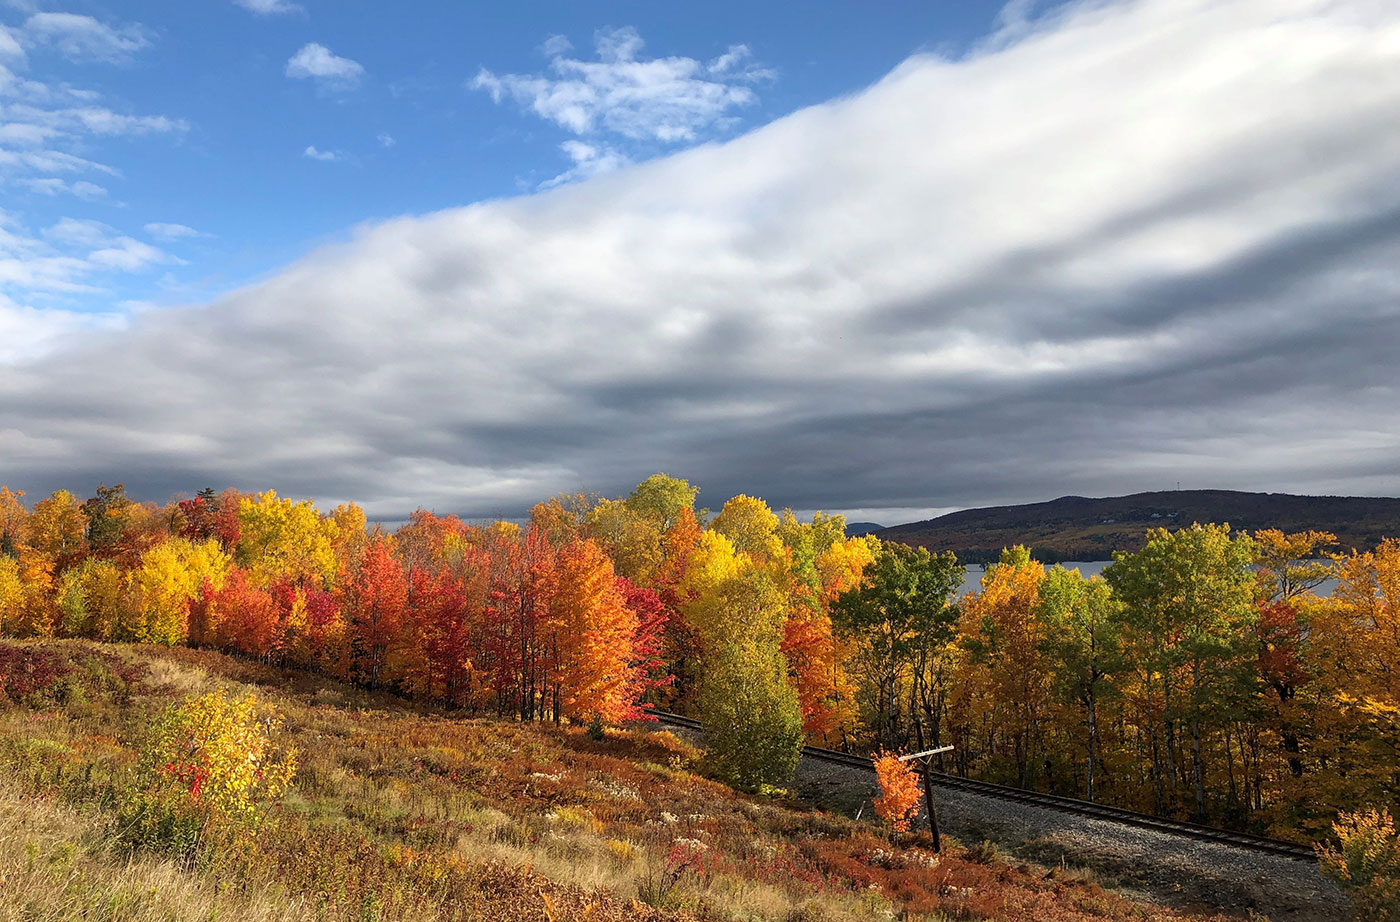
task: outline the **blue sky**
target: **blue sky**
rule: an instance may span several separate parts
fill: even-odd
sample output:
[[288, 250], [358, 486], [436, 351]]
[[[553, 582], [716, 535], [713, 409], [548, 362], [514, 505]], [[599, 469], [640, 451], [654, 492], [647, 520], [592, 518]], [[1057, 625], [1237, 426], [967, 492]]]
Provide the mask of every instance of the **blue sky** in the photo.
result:
[[[6, 176], [5, 211], [37, 237], [64, 218], [97, 221], [169, 254], [137, 269], [89, 278], [96, 292], [37, 292], [38, 302], [105, 311], [128, 301], [167, 304], [201, 300], [270, 271], [360, 222], [528, 192], [571, 169], [571, 160], [558, 146], [571, 138], [605, 145], [635, 161], [736, 133], [810, 104], [859, 90], [923, 47], [957, 53], [992, 28], [1001, 6], [991, 3], [882, 3], [874, 16], [856, 3], [811, 3], [798, 16], [781, 4], [532, 3], [479, 5], [402, 1], [388, 14], [381, 2], [319, 2], [73, 3], [13, 3], [0, 18], [24, 48], [23, 59], [8, 61], [18, 78], [100, 93], [99, 106], [124, 115], [169, 119], [168, 129], [56, 138], [55, 145], [104, 166], [50, 174], [40, 170]], [[693, 137], [666, 141], [622, 136], [601, 127], [582, 136], [471, 84], [483, 68], [497, 74], [548, 74], [550, 38], [562, 37], [574, 46], [563, 57], [597, 62], [596, 36], [630, 28], [644, 42], [635, 59], [692, 58], [704, 64], [744, 45], [754, 78], [730, 82], [750, 91], [749, 98], [697, 123]], [[82, 15], [109, 32], [77, 48], [25, 32], [35, 13]], [[347, 71], [345, 76], [289, 76], [289, 62], [308, 45], [321, 46], [322, 69]], [[36, 178], [86, 184], [77, 195], [37, 191], [16, 182]], [[142, 231], [146, 224], [178, 224], [200, 233], [174, 239]]]
[[0, 0], [0, 481], [36, 494], [120, 481], [143, 500], [228, 486], [364, 504], [373, 518], [402, 519], [417, 506], [466, 515], [519, 515], [540, 497], [577, 489], [617, 495], [656, 470], [692, 479], [711, 507], [742, 491], [803, 512], [821, 508], [888, 525], [949, 508], [1186, 487], [1400, 496], [1400, 6], [1389, 0], [1017, 0], [1007, 4], [373, 4], [236, 0], [108, 5], [72, 0]]

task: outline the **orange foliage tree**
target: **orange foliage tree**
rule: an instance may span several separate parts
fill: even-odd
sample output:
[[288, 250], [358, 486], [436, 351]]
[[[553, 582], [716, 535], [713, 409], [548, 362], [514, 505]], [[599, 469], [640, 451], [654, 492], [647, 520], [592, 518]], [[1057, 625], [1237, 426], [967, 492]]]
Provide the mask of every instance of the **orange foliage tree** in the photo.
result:
[[918, 812], [918, 805], [921, 794], [919, 775], [909, 763], [900, 760], [897, 754], [881, 751], [874, 761], [880, 792], [873, 805], [878, 816], [888, 822], [897, 830], [907, 831]]
[[612, 562], [593, 541], [573, 541], [558, 552], [557, 589], [551, 602], [550, 621], [553, 661], [552, 676], [558, 704], [555, 713], [616, 723], [624, 718], [633, 703], [628, 698], [638, 623], [637, 617], [618, 588]]

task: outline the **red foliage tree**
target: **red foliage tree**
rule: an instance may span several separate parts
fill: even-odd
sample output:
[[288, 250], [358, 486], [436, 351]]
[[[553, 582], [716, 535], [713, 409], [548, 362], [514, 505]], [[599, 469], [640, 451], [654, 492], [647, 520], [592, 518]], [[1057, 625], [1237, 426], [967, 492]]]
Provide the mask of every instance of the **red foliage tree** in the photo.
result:
[[408, 580], [403, 568], [393, 555], [392, 540], [377, 535], [369, 544], [360, 568], [341, 589], [341, 605], [348, 633], [348, 676], [376, 687], [384, 681], [390, 653], [400, 641], [400, 633], [404, 627], [408, 588]]
[[636, 615], [636, 629], [632, 644], [631, 671], [624, 697], [623, 720], [654, 720], [650, 713], [652, 706], [648, 699], [653, 693], [672, 685], [676, 679], [667, 667], [665, 656], [665, 634], [670, 615], [660, 593], [651, 588], [637, 587], [624, 577], [617, 577], [617, 587], [625, 603]]

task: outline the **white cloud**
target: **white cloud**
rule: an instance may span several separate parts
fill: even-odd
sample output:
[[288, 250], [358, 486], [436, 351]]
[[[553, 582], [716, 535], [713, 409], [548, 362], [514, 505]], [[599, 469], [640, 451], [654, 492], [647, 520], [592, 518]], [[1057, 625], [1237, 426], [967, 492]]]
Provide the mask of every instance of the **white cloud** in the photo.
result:
[[54, 47], [63, 55], [79, 63], [93, 62], [118, 63], [125, 61], [133, 54], [150, 46], [151, 42], [148, 31], [138, 24], [115, 29], [89, 16], [62, 12], [41, 12], [30, 16], [24, 26], [24, 37], [37, 45]]
[[89, 107], [81, 109], [68, 110], [68, 114], [80, 121], [87, 130], [97, 135], [129, 135], [153, 133], [175, 133], [188, 131], [188, 123], [181, 119], [174, 119], [163, 116], [136, 116], [120, 114], [104, 108]]
[[153, 222], [144, 225], [144, 230], [151, 236], [159, 240], [168, 241], [194, 237], [206, 236], [195, 229], [182, 224]]
[[0, 168], [26, 168], [41, 172], [78, 172], [93, 171], [115, 176], [118, 172], [112, 167], [62, 151], [48, 149], [40, 150], [26, 150], [0, 149]]
[[115, 269], [127, 272], [137, 272], [156, 264], [181, 262], [158, 248], [130, 237], [122, 236], [109, 241], [106, 245], [92, 251], [87, 258], [91, 264], [98, 267]]
[[334, 150], [323, 150], [319, 149], [313, 145], [308, 145], [303, 152], [304, 157], [310, 159], [325, 162], [332, 162], [341, 160], [345, 157], [342, 152]]
[[[1177, 480], [1258, 489], [1400, 492], [1399, 336], [1400, 165], [1400, 8], [1387, 0], [1090, 0], [1028, 23], [1021, 35], [960, 58], [917, 55], [867, 91], [797, 112], [754, 132], [535, 195], [385, 222], [210, 305], [144, 313], [107, 339], [81, 338], [83, 361], [64, 353], [8, 365], [0, 376], [8, 477], [37, 492], [121, 472], [152, 498], [208, 483], [276, 486], [285, 493], [366, 500], [371, 517], [400, 518], [418, 504], [472, 515], [515, 510], [559, 490], [619, 491], [656, 469], [694, 478], [712, 503], [742, 489], [797, 508], [901, 510], [1132, 490]], [[81, 285], [84, 271], [0, 235], [0, 285], [10, 270]], [[597, 126], [566, 154], [585, 163], [618, 136]]]
[[44, 231], [44, 236], [57, 242], [87, 247], [95, 247], [106, 244], [113, 237], [114, 231], [109, 225], [93, 220], [64, 217]]
[[[71, 343], [82, 334], [98, 330], [117, 329], [125, 323], [125, 318], [113, 313], [79, 312], [48, 308], [43, 309], [17, 303], [0, 293], [0, 365], [36, 358], [58, 350]], [[7, 444], [25, 444], [32, 449], [34, 444], [15, 429], [0, 428], [0, 438], [4, 438]]]
[[34, 192], [45, 195], [53, 196], [66, 193], [88, 201], [104, 198], [108, 195], [108, 190], [101, 186], [87, 181], [70, 182], [56, 177], [21, 180], [20, 184]]
[[[11, 350], [0, 348], [0, 352], [31, 354], [35, 337], [49, 341], [41, 333], [48, 328], [35, 313], [43, 303], [55, 316], [56, 329], [69, 330], [80, 328], [64, 318], [69, 312], [62, 308], [62, 299], [105, 294], [101, 281], [114, 273], [141, 272], [157, 264], [177, 264], [181, 261], [160, 250], [126, 236], [105, 223], [85, 218], [62, 217], [35, 236], [14, 216], [0, 212], [0, 315], [0, 329], [8, 324], [20, 330], [28, 345], [17, 345]], [[23, 297], [31, 303], [21, 303], [14, 298]], [[106, 328], [105, 321], [97, 326]]]
[[26, 55], [20, 42], [12, 30], [0, 25], [0, 60], [6, 60], [13, 62], [24, 63]]
[[27, 103], [14, 103], [5, 108], [6, 115], [36, 132], [42, 131], [45, 140], [56, 136], [90, 134], [100, 136], [132, 136], [180, 133], [187, 131], [189, 126], [185, 120], [161, 116], [133, 115], [119, 113], [103, 106], [38, 106]]
[[357, 85], [364, 73], [364, 68], [357, 61], [335, 55], [324, 46], [317, 43], [308, 43], [289, 59], [286, 69], [286, 75], [291, 78], [312, 79], [325, 89], [338, 91], [351, 89]]
[[234, 0], [238, 5], [252, 12], [262, 15], [274, 15], [291, 13], [301, 11], [302, 7], [287, 0]]
[[60, 132], [55, 129], [45, 126], [22, 122], [8, 122], [0, 125], [0, 145], [23, 146], [36, 146], [41, 145]]
[[572, 50], [574, 46], [566, 36], [555, 34], [547, 37], [541, 44], [539, 48], [540, 53], [550, 58], [559, 57]]
[[497, 74], [483, 67], [468, 86], [488, 92], [497, 103], [508, 99], [576, 135], [613, 134], [629, 140], [670, 144], [695, 141], [703, 135], [732, 125], [732, 111], [758, 102], [752, 83], [772, 78], [772, 71], [754, 66], [748, 48], [738, 44], [711, 62], [676, 56], [644, 60], [637, 59], [644, 42], [635, 28], [599, 30], [594, 39], [598, 61], [588, 62], [564, 56], [571, 46], [558, 35], [548, 39], [542, 49], [550, 56], [550, 74]]
[[396, 145], [396, 139], [391, 135], [387, 133], [381, 133], [377, 135], [377, 140], [381, 147], [386, 148], [390, 148]]
[[607, 145], [592, 144], [577, 140], [568, 140], [560, 144], [560, 149], [573, 161], [573, 167], [542, 184], [542, 188], [549, 188], [599, 175], [627, 166], [632, 162], [626, 155]]

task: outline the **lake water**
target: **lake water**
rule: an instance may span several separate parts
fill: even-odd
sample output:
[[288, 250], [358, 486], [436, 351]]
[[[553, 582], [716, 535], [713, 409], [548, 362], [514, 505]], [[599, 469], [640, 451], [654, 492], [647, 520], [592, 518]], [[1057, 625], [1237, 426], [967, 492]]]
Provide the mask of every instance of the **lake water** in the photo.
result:
[[[980, 582], [985, 571], [983, 567], [978, 565], [968, 565], [965, 569], [963, 586], [956, 592], [959, 598], [980, 587]], [[1067, 569], [1078, 569], [1085, 578], [1102, 574], [1103, 569], [1113, 561], [1088, 561], [1086, 562], [1065, 562], [1059, 565]], [[1329, 597], [1338, 585], [1335, 580], [1328, 580], [1313, 590], [1319, 597]]]

